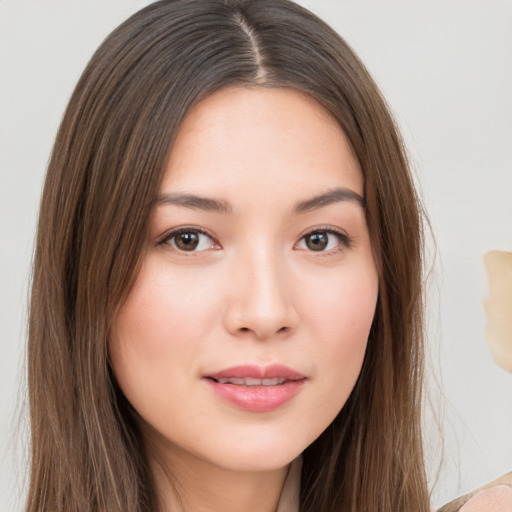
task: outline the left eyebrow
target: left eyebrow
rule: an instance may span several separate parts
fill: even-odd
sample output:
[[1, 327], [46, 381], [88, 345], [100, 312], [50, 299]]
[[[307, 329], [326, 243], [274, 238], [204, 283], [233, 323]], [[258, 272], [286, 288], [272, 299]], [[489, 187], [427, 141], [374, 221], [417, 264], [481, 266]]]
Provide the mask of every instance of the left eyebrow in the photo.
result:
[[343, 188], [336, 188], [327, 192], [306, 200], [298, 202], [293, 208], [293, 212], [297, 214], [309, 212], [329, 205], [338, 202], [349, 201], [358, 203], [363, 208], [365, 208], [365, 202], [364, 197], [349, 189]]

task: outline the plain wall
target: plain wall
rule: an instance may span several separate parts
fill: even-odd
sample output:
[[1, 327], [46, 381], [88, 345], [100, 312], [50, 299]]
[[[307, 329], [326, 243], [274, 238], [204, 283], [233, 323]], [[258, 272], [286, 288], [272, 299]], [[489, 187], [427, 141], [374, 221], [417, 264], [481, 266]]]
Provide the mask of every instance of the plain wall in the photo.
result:
[[[445, 445], [443, 463], [432, 499], [437, 505], [512, 470], [512, 376], [494, 364], [484, 338], [485, 318], [482, 305], [488, 291], [482, 256], [489, 249], [512, 250], [512, 3], [508, 0], [305, 0], [301, 2], [333, 26], [356, 50], [382, 89], [402, 129], [438, 248], [429, 240], [429, 316], [428, 339], [431, 356], [428, 374], [434, 413], [426, 418], [429, 466], [433, 485], [442, 438]], [[23, 375], [27, 292], [39, 197], [51, 145], [68, 98], [89, 57], [106, 35], [130, 14], [151, 2], [139, 0], [4, 0], [0, 2], [0, 470], [0, 511], [22, 511], [22, 482], [26, 468], [22, 452], [16, 445], [26, 445], [26, 433], [16, 434], [19, 412], [23, 413]], [[441, 422], [441, 433], [436, 428], [435, 417]]]

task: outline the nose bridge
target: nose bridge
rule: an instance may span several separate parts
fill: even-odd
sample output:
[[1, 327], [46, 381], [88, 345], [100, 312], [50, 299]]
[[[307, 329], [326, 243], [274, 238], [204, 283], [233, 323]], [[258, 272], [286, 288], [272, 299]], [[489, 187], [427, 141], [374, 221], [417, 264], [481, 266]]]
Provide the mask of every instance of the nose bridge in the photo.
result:
[[236, 263], [233, 298], [228, 315], [230, 330], [238, 333], [250, 331], [259, 339], [266, 339], [279, 332], [289, 331], [295, 326], [296, 316], [288, 286], [285, 263], [277, 250], [268, 244], [259, 244], [257, 248], [253, 248], [240, 254]]

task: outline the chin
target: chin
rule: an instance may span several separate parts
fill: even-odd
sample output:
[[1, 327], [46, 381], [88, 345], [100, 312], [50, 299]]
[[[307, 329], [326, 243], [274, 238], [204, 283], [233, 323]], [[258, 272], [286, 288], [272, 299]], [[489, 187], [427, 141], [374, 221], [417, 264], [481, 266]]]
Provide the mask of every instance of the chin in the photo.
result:
[[285, 467], [301, 454], [309, 443], [300, 433], [286, 432], [281, 431], [273, 435], [264, 429], [255, 429], [252, 435], [238, 436], [228, 435], [213, 446], [214, 440], [210, 438], [208, 459], [216, 465], [232, 471], [272, 471]]
[[212, 461], [218, 466], [230, 471], [243, 472], [266, 472], [278, 470], [288, 465], [297, 457], [301, 454], [301, 450], [287, 451], [280, 451], [275, 449], [271, 451], [257, 449], [253, 450], [240, 450], [230, 456], [230, 454], [223, 454]]

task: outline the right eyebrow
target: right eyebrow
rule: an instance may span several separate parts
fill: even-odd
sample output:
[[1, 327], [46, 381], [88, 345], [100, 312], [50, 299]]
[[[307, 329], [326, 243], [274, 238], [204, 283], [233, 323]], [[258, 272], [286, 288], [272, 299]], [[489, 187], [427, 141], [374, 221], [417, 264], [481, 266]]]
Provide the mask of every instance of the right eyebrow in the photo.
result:
[[217, 212], [222, 213], [227, 213], [229, 214], [233, 212], [233, 208], [228, 202], [206, 197], [190, 194], [169, 193], [160, 195], [157, 199], [157, 205], [167, 205], [167, 204], [180, 206], [191, 209]]

